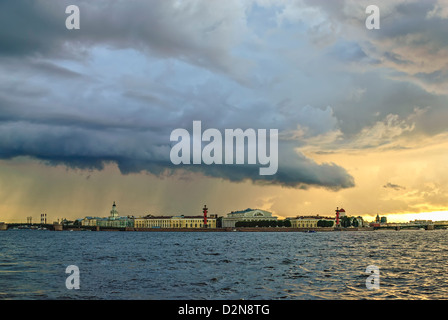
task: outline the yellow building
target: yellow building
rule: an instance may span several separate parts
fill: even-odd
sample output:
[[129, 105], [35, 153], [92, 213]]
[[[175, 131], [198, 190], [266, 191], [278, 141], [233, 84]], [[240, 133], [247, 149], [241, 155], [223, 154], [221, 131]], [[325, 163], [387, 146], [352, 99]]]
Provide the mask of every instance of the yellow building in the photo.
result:
[[86, 217], [81, 220], [81, 225], [84, 226], [97, 226], [97, 220], [102, 218], [92, 217]]
[[[204, 217], [202, 216], [174, 216], [172, 217], [171, 218], [171, 227], [174, 228], [204, 228]], [[207, 220], [207, 228], [216, 228], [216, 217], [212, 215], [212, 216], [208, 217]]]
[[317, 228], [317, 222], [318, 220], [314, 218], [301, 217], [301, 218], [290, 219], [291, 223], [291, 227], [296, 228]]
[[[204, 228], [203, 216], [160, 216], [156, 217], [156, 216], [149, 215], [147, 216], [134, 219], [134, 227], [137, 228]], [[207, 228], [216, 228], [216, 215], [212, 215], [207, 218]]]
[[149, 215], [151, 216], [142, 217], [134, 219], [134, 227], [137, 228], [171, 228], [171, 217], [163, 216], [158, 216], [158, 217]]

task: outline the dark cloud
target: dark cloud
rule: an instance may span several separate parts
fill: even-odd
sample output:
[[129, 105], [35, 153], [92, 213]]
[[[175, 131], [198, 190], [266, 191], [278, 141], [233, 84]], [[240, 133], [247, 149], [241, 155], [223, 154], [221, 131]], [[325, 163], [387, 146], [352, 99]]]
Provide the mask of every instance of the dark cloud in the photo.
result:
[[287, 187], [305, 189], [311, 186], [316, 187], [324, 187], [331, 190], [338, 190], [344, 188], [350, 188], [356, 186], [353, 177], [343, 168], [333, 163], [325, 163], [319, 164], [299, 153], [294, 151], [289, 144], [289, 142], [280, 142], [279, 147], [279, 162], [278, 171], [275, 175], [269, 176], [260, 176], [259, 171], [260, 165], [221, 165], [193, 167], [192, 170], [201, 172], [206, 175], [224, 179], [234, 182], [240, 182], [248, 180], [261, 185], [277, 185]]
[[112, 5], [107, 0], [101, 0], [93, 2], [85, 0], [76, 1], [76, 5], [80, 8], [81, 21], [79, 30], [68, 30], [65, 25], [65, 20], [69, 15], [65, 13], [65, 8], [74, 2], [65, 0], [55, 2], [51, 0], [21, 0], [12, 2], [0, 1], [0, 56], [44, 56], [48, 58], [85, 59], [91, 47], [101, 45], [121, 49], [130, 48], [165, 58], [173, 57], [214, 71], [230, 73], [235, 71], [234, 66], [238, 64], [241, 69], [245, 69], [245, 63], [235, 58], [230, 52], [231, 48], [238, 40], [238, 32], [242, 32], [243, 20], [237, 13], [243, 14], [237, 1], [227, 4], [216, 2], [199, 2], [195, 4], [171, 0], [163, 1], [117, 1]]
[[18, 121], [0, 125], [0, 158], [8, 159], [20, 156], [29, 156], [41, 160], [50, 165], [64, 165], [74, 168], [102, 170], [107, 162], [116, 163], [123, 174], [146, 171], [159, 176], [174, 174], [178, 170], [188, 170], [201, 173], [206, 176], [228, 180], [234, 182], [251, 181], [258, 184], [275, 185], [298, 188], [305, 188], [309, 186], [320, 186], [335, 190], [354, 186], [354, 180], [343, 168], [334, 164], [318, 164], [302, 155], [296, 153], [289, 147], [282, 147], [279, 153], [279, 168], [277, 174], [270, 176], [259, 176], [260, 165], [186, 165], [174, 166], [169, 159], [170, 145], [166, 142], [169, 132], [159, 135], [152, 132], [139, 132], [119, 129], [97, 130], [60, 125], [34, 124], [28, 122]]
[[39, 54], [44, 55], [50, 52], [55, 52], [55, 46], [59, 50], [62, 43], [62, 35], [63, 31], [60, 26], [65, 26], [65, 17], [57, 12], [65, 12], [62, 2], [54, 3], [54, 11], [48, 6], [50, 2], [28, 0], [20, 1], [0, 1], [0, 43], [2, 43], [0, 50], [0, 55], [11, 56], [22, 56]]
[[[259, 176], [259, 166], [205, 166], [174, 167], [169, 160], [169, 134], [176, 128], [190, 128], [193, 120], [201, 120], [209, 128], [277, 128], [284, 135], [301, 128], [309, 138], [340, 129], [343, 139], [355, 138], [390, 114], [415, 124], [415, 130], [406, 133], [438, 133], [445, 130], [446, 96], [427, 91], [412, 80], [419, 80], [430, 85], [444, 80], [445, 70], [418, 70], [417, 74], [405, 69], [416, 65], [417, 59], [409, 53], [399, 51], [399, 46], [382, 46], [380, 42], [402, 44], [407, 35], [412, 48], [446, 48], [445, 22], [440, 19], [423, 19], [435, 4], [402, 4], [392, 9], [396, 19], [386, 17], [381, 31], [365, 37], [365, 30], [326, 42], [317, 49], [312, 36], [335, 37], [326, 22], [311, 24], [305, 38], [298, 38], [292, 23], [281, 29], [271, 19], [269, 26], [261, 30], [248, 30], [262, 24], [244, 5], [238, 1], [94, 1], [80, 0], [76, 2], [81, 11], [81, 30], [65, 29], [65, 8], [74, 1], [24, 0], [0, 2], [0, 157], [30, 156], [52, 164], [64, 164], [70, 167], [101, 170], [107, 162], [116, 162], [122, 173], [146, 171], [159, 175], [172, 174], [179, 169], [196, 171], [205, 175], [237, 182], [244, 180], [300, 188], [319, 186], [335, 189], [355, 186], [353, 176], [336, 164], [319, 164], [295, 150], [304, 144], [298, 137], [281, 140], [278, 173], [274, 176]], [[346, 23], [362, 27], [365, 14], [361, 5], [356, 4], [361, 18], [356, 19], [347, 6], [353, 2], [340, 1], [304, 1], [312, 7], [321, 8], [334, 26]], [[275, 17], [278, 7], [263, 9], [263, 17]], [[415, 108], [430, 109], [424, 115], [409, 119]], [[372, 66], [385, 66], [386, 69], [368, 69]], [[410, 17], [421, 23], [404, 21]], [[426, 38], [416, 37], [421, 32]]]
[[403, 186], [402, 186], [388, 182], [387, 184], [382, 187], [384, 188], [388, 188], [393, 189], [397, 191], [407, 189]]

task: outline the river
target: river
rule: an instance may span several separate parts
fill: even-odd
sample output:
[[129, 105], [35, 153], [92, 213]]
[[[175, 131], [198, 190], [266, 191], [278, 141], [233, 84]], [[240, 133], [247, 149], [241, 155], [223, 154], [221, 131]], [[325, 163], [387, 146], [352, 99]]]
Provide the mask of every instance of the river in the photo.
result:
[[[421, 230], [304, 233], [298, 232], [255, 232], [121, 232], [17, 230], [0, 231], [0, 299], [26, 300], [51, 299], [113, 299], [126, 300], [130, 299], [161, 300], [196, 299], [230, 300], [241, 299], [267, 300], [284, 299], [293, 300], [346, 299], [446, 299], [448, 295], [448, 283], [446, 273], [448, 265], [448, 230], [427, 231]], [[66, 279], [71, 275], [65, 271], [70, 264], [79, 268], [79, 289], [67, 289]], [[380, 271], [376, 283], [380, 285], [376, 291], [366, 288], [367, 266], [375, 266]]]

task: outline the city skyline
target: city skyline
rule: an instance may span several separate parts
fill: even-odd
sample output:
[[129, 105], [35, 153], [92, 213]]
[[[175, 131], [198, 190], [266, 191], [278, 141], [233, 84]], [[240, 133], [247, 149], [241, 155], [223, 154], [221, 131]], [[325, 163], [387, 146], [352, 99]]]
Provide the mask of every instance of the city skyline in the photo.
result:
[[[419, 219], [448, 220], [448, 133], [444, 119], [448, 119], [448, 41], [444, 31], [448, 26], [448, 1], [375, 1], [381, 13], [381, 29], [366, 29], [368, 1], [252, 0], [219, 1], [151, 1], [115, 2], [78, 0], [80, 29], [66, 29], [66, 7], [73, 4], [69, 1], [35, 0], [32, 5], [26, 0], [0, 3], [0, 174], [0, 221], [20, 222], [47, 212], [49, 222], [61, 218], [71, 219], [106, 213], [114, 200], [124, 212], [161, 215], [200, 213], [201, 207], [207, 203], [213, 213], [221, 215], [250, 207], [269, 211], [280, 218], [302, 215], [333, 215], [336, 207], [344, 207], [349, 214], [372, 220], [379, 214], [392, 222]], [[278, 171], [270, 176], [259, 176], [259, 165], [174, 165], [170, 160], [170, 133], [178, 127], [191, 132], [193, 121], [201, 121], [203, 129], [278, 129]]]
[[[422, 221], [434, 221], [429, 217], [425, 216], [425, 214], [410, 215], [404, 214], [399, 215], [400, 219], [396, 220], [393, 215], [389, 215], [389, 219], [387, 215], [380, 215], [378, 212], [377, 215], [372, 217], [359, 215], [354, 213], [348, 213], [347, 216], [350, 217], [367, 219], [366, 222], [375, 222], [380, 218], [385, 220], [386, 222], [397, 223], [406, 223], [419, 220]], [[122, 212], [117, 210], [115, 213], [120, 217], [144, 218], [145, 217], [158, 217], [189, 216], [202, 217], [203, 212], [176, 212], [176, 214], [160, 214], [152, 212], [139, 213], [133, 212]], [[58, 217], [53, 219], [48, 223], [56, 222], [60, 222], [64, 220], [70, 220], [74, 221], [78, 220], [82, 220], [86, 218], [109, 218], [111, 214], [111, 210], [109, 213], [102, 212], [89, 215], [82, 215], [77, 217], [73, 217], [68, 219], [59, 215], [53, 215]], [[336, 220], [336, 214], [307, 213], [298, 214], [293, 216], [278, 215], [280, 216], [273, 215], [277, 218], [284, 219], [292, 219], [300, 217], [321, 217], [324, 219], [333, 217]], [[40, 222], [32, 215], [26, 217], [26, 224], [47, 224], [47, 213], [40, 213]], [[213, 212], [208, 214], [217, 217], [226, 217], [230, 214], [247, 211], [248, 210], [263, 210], [258, 208], [251, 208], [241, 209], [242, 208], [223, 213], [219, 213]], [[10, 221], [5, 221], [8, 223], [25, 223], [23, 217], [17, 217], [17, 219]], [[113, 209], [117, 207], [115, 201], [113, 201]], [[347, 212], [342, 207], [335, 208]], [[441, 219], [436, 219], [435, 221], [448, 221]], [[208, 211], [211, 208], [207, 208]], [[392, 221], [389, 220], [392, 217]]]

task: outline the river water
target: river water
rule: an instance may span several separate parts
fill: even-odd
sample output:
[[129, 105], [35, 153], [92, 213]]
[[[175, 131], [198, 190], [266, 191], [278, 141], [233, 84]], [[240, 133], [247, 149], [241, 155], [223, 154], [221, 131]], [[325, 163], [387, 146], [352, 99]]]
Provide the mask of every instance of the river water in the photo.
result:
[[[74, 231], [8, 230], [0, 232], [0, 299], [142, 299], [161, 300], [196, 299], [232, 300], [243, 299], [271, 300], [278, 299], [296, 300], [339, 299], [448, 299], [448, 231], [442, 230], [428, 231], [421, 230], [300, 233], [238, 232], [103, 232]], [[369, 290], [366, 286], [366, 267], [374, 264], [379, 270], [379, 290]], [[66, 289], [66, 279], [71, 275], [65, 272], [68, 265], [76, 265], [79, 269], [80, 289]]]

